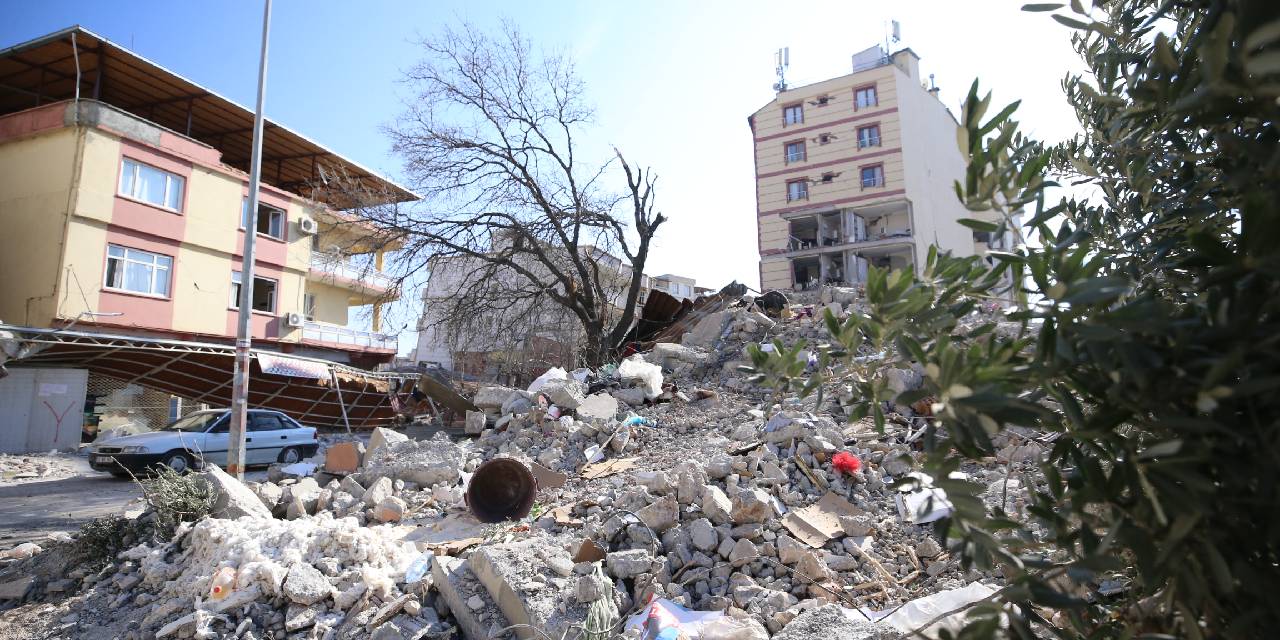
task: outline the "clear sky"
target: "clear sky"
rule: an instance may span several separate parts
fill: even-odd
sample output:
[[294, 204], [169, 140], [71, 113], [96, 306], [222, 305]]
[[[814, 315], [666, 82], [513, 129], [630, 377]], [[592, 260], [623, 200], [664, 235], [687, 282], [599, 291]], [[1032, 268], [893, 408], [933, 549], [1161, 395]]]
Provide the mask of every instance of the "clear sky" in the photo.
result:
[[[489, 29], [506, 17], [538, 46], [571, 52], [597, 111], [597, 123], [585, 140], [586, 150], [603, 158], [615, 144], [631, 162], [653, 166], [659, 174], [659, 207], [671, 220], [660, 232], [646, 272], [693, 276], [700, 285], [718, 287], [734, 279], [758, 286], [752, 147], [746, 117], [772, 98], [774, 50], [789, 45], [791, 87], [849, 73], [852, 53], [884, 41], [887, 22], [900, 21], [902, 40], [891, 48], [910, 47], [921, 57], [921, 75], [934, 74], [942, 99], [954, 112], [975, 76], [995, 92], [994, 103], [1024, 100], [1018, 116], [1033, 135], [1053, 142], [1076, 131], [1074, 116], [1063, 100], [1060, 83], [1067, 71], [1081, 68], [1069, 42], [1069, 30], [1042, 14], [1019, 12], [1023, 0], [930, 0], [805, 2], [697, 1], [466, 2], [415, 0], [274, 0], [266, 112], [269, 117], [365, 165], [398, 179], [401, 167], [379, 127], [397, 117], [408, 91], [397, 82], [404, 70], [421, 57], [415, 41], [461, 20]], [[77, 23], [242, 104], [253, 104], [261, 23], [261, 0], [207, 2], [0, 0], [0, 48]], [[409, 295], [390, 315], [390, 329], [403, 329], [402, 352], [412, 347], [417, 296]]]

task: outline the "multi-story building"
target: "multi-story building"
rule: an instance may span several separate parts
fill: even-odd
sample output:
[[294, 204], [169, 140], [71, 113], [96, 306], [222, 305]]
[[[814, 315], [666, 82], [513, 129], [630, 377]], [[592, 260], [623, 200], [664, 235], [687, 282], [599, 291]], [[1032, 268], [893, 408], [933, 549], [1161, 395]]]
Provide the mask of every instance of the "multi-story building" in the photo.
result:
[[918, 56], [908, 48], [889, 55], [877, 45], [854, 56], [851, 74], [800, 87], [786, 88], [747, 119], [754, 139], [758, 236], [761, 289], [807, 289], [826, 284], [855, 285], [865, 281], [868, 266], [919, 268], [931, 244], [960, 257], [981, 253], [990, 243], [956, 221], [975, 216], [957, 200], [952, 183], [964, 176], [965, 164], [956, 143], [957, 120], [937, 97], [937, 91], [921, 84]]
[[[31, 327], [61, 327], [208, 342], [225, 342], [234, 339], [245, 234], [253, 112], [77, 26], [0, 51], [0, 266], [0, 322]], [[391, 360], [398, 348], [394, 337], [379, 332], [380, 305], [396, 298], [391, 278], [380, 271], [383, 252], [397, 248], [342, 212], [342, 203], [312, 200], [309, 189], [327, 168], [341, 170], [399, 201], [414, 200], [414, 194], [277, 123], [265, 123], [260, 204], [257, 218], [252, 330], [255, 346], [369, 367]], [[370, 328], [349, 325], [352, 307], [374, 304]]]
[[[415, 200], [414, 194], [274, 121], [265, 122], [259, 210], [253, 225], [246, 214], [254, 112], [84, 29], [75, 26], [0, 51], [0, 347], [0, 408], [0, 451], [20, 452], [72, 447], [99, 428], [153, 429], [191, 408], [229, 405], [245, 234], [255, 233], [250, 404], [285, 411], [311, 426], [336, 428], [385, 424], [394, 418], [394, 396], [412, 384], [407, 375], [369, 371], [396, 356], [397, 339], [380, 331], [380, 307], [398, 295], [391, 278], [381, 271], [384, 252], [397, 250], [396, 243], [346, 213], [352, 189], [311, 189], [331, 175], [344, 186], [357, 181], [362, 203], [367, 193], [387, 194], [383, 203]], [[372, 316], [368, 325], [348, 321]]]

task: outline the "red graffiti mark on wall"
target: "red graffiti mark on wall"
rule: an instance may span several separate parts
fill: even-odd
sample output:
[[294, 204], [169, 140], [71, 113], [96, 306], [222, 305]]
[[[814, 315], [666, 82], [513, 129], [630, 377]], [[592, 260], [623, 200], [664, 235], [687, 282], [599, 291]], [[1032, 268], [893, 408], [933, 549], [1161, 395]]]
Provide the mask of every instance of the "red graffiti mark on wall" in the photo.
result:
[[63, 420], [75, 405], [74, 401], [70, 402], [66, 409], [64, 409], [60, 415], [48, 401], [42, 401], [45, 406], [49, 409], [51, 413], [55, 418], [55, 435], [54, 439], [55, 447], [58, 440], [61, 425]]

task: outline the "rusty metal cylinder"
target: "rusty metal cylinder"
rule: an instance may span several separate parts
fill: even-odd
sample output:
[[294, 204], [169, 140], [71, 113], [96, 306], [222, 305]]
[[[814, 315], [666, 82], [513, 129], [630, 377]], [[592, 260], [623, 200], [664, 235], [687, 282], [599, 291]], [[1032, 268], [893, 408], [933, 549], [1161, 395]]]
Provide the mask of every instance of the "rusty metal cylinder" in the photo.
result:
[[480, 465], [473, 474], [465, 495], [468, 506], [477, 519], [484, 523], [493, 523], [524, 518], [530, 512], [537, 493], [537, 482], [531, 471], [525, 464], [510, 458], [494, 458]]

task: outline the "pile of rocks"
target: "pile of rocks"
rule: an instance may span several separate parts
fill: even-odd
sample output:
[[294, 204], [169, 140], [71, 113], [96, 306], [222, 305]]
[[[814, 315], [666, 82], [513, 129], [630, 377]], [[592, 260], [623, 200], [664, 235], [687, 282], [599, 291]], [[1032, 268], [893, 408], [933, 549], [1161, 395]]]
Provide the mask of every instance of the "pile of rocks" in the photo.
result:
[[75, 456], [54, 451], [47, 454], [26, 454], [20, 455], [0, 454], [0, 485], [53, 480], [73, 476], [87, 468], [87, 463], [82, 459]]
[[[912, 473], [919, 454], [913, 407], [893, 407], [900, 422], [881, 435], [865, 423], [847, 423], [834, 392], [829, 407], [789, 397], [779, 404], [739, 373], [748, 343], [823, 339], [822, 309], [838, 315], [859, 312], [857, 297], [839, 289], [792, 301], [776, 318], [742, 306], [702, 316], [679, 344], [666, 343], [597, 372], [550, 371], [532, 388], [480, 387], [466, 421], [469, 440], [415, 440], [381, 428], [359, 450], [355, 471], [297, 476], [275, 467], [266, 482], [242, 484], [213, 469], [206, 474], [219, 495], [214, 517], [183, 527], [174, 541], [138, 544], [100, 571], [74, 570], [65, 579], [84, 588], [57, 634], [72, 636], [76, 624], [103, 623], [118, 637], [356, 638], [441, 637], [456, 632], [467, 638], [531, 637], [530, 627], [553, 636], [638, 637], [628, 619], [658, 600], [701, 612], [721, 612], [744, 640], [896, 637], [901, 630], [870, 622], [874, 612], [979, 582], [999, 583], [999, 576], [968, 571], [909, 505], [922, 494], [904, 494], [893, 485]], [[485, 527], [469, 517], [464, 494], [471, 472], [497, 456], [520, 460], [543, 480], [529, 517]], [[969, 480], [987, 484], [986, 505], [1017, 516], [1026, 509], [1029, 472], [1046, 449], [1035, 433], [1003, 434], [998, 458], [961, 469]], [[906, 391], [922, 383], [918, 370], [901, 370], [890, 375], [893, 388]], [[226, 593], [213, 594], [218, 575], [229, 585]]]

